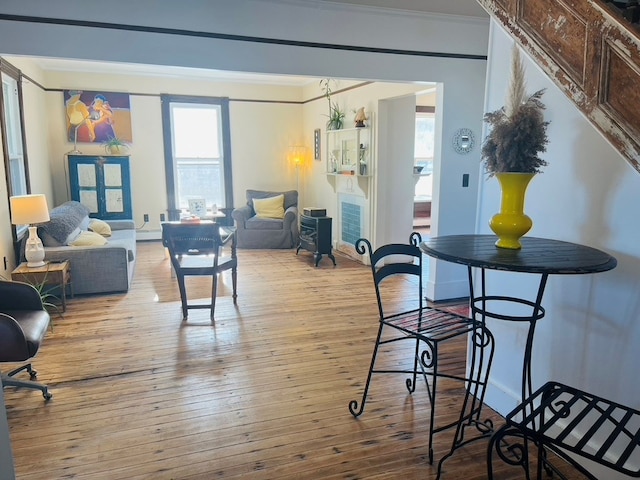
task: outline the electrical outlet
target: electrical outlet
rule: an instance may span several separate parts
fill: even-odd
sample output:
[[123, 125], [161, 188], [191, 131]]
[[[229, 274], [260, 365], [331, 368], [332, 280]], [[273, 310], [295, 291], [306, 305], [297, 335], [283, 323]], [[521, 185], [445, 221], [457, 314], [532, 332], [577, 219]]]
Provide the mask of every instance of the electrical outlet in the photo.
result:
[[163, 222], [165, 221], [165, 215], [166, 214], [162, 213], [160, 215], [160, 221]]
[[144, 214], [143, 217], [143, 221], [145, 222], [149, 222], [149, 214]]

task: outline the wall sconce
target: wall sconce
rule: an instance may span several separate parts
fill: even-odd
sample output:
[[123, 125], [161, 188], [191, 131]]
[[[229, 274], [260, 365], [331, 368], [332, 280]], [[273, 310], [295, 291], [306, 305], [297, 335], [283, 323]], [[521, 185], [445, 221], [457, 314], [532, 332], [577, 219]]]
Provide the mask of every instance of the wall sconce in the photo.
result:
[[28, 225], [29, 235], [25, 245], [25, 256], [28, 267], [37, 267], [45, 265], [44, 259], [45, 254], [42, 242], [37, 234], [37, 227], [30, 225], [50, 221], [48, 206], [45, 195], [41, 194], [30, 195], [14, 196], [10, 197], [11, 221], [13, 225]]

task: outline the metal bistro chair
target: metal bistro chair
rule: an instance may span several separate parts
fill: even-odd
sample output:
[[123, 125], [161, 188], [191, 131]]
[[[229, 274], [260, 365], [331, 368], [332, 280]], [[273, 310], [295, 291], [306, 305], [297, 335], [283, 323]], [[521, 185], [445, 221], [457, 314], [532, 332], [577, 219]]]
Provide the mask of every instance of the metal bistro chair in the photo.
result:
[[[177, 278], [182, 305], [183, 319], [187, 319], [189, 309], [210, 309], [210, 316], [213, 321], [217, 294], [217, 278], [218, 274], [231, 268], [233, 292], [233, 304], [237, 302], [237, 264], [235, 234], [235, 227], [222, 227], [215, 223], [162, 223], [162, 235], [163, 245], [168, 248], [172, 265]], [[207, 304], [188, 304], [185, 282], [185, 276], [212, 276], [211, 302]], [[231, 247], [230, 257], [222, 257], [222, 247], [230, 243]]]
[[[371, 380], [373, 373], [402, 373], [411, 375], [406, 380], [406, 386], [410, 394], [415, 391], [417, 374], [421, 373], [425, 380], [431, 407], [429, 433], [429, 462], [433, 463], [433, 434], [455, 426], [456, 430], [451, 451], [440, 463], [464, 442], [464, 427], [473, 424], [485, 437], [493, 428], [489, 421], [482, 424], [479, 420], [485, 388], [493, 355], [494, 337], [482, 323], [457, 314], [423, 305], [422, 286], [422, 253], [417, 245], [422, 241], [420, 235], [415, 232], [410, 235], [409, 244], [385, 244], [374, 251], [368, 239], [358, 239], [355, 245], [359, 254], [369, 254], [379, 312], [379, 328], [361, 402], [353, 399], [349, 404], [349, 410], [355, 418], [363, 413]], [[435, 427], [437, 379], [441, 377], [456, 379], [466, 383], [466, 393], [459, 419], [446, 425]], [[415, 278], [417, 309], [391, 313], [383, 305], [381, 286], [383, 280], [395, 276]], [[438, 363], [440, 344], [471, 333], [473, 341], [466, 377], [440, 372]], [[413, 368], [401, 367], [386, 369], [376, 369], [376, 359], [380, 346], [406, 339], [415, 342]], [[395, 334], [383, 336], [384, 329], [392, 330]]]

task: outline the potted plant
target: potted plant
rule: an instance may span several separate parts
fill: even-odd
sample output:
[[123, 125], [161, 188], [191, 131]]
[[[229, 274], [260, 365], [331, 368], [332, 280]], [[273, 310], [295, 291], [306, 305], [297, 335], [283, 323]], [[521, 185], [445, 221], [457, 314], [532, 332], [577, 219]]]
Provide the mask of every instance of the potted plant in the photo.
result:
[[548, 141], [546, 130], [549, 122], [545, 121], [543, 113], [545, 107], [541, 100], [544, 88], [530, 95], [526, 93], [525, 71], [518, 48], [514, 47], [512, 55], [512, 68], [509, 89], [504, 108], [485, 114], [484, 119], [492, 128], [483, 144], [481, 154], [489, 177], [496, 175], [502, 189], [501, 211], [490, 220], [490, 227], [498, 237], [497, 247], [516, 249], [522, 248], [519, 239], [530, 230], [533, 224], [530, 218], [524, 214], [524, 200], [527, 187], [534, 175], [541, 172], [541, 168], [548, 164], [539, 154], [545, 152]]
[[102, 145], [104, 147], [107, 154], [119, 154], [125, 152], [129, 148], [129, 144], [121, 140], [116, 136], [112, 136], [114, 137], [109, 137], [107, 141], [103, 142]]
[[320, 86], [323, 91], [324, 96], [327, 98], [328, 102], [329, 111], [327, 124], [326, 125], [327, 130], [337, 130], [342, 129], [344, 122], [345, 112], [341, 110], [337, 103], [331, 101], [331, 84], [334, 80], [328, 78], [320, 80]]

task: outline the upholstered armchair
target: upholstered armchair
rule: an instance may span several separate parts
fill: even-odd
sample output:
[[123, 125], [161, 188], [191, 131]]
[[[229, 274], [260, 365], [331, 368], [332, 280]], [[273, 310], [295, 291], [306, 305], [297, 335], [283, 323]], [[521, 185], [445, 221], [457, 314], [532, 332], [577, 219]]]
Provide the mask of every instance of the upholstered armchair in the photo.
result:
[[[294, 190], [282, 192], [277, 192], [254, 190], [246, 190], [246, 205], [233, 210], [232, 215], [237, 228], [237, 248], [272, 249], [294, 248], [298, 242], [298, 192]], [[278, 195], [283, 195], [282, 210], [282, 218], [279, 214], [272, 217], [256, 215], [255, 200], [272, 199]]]

